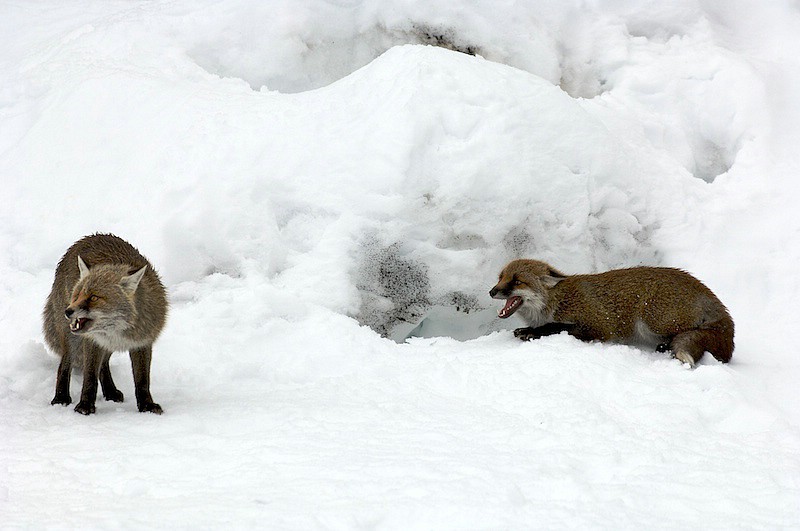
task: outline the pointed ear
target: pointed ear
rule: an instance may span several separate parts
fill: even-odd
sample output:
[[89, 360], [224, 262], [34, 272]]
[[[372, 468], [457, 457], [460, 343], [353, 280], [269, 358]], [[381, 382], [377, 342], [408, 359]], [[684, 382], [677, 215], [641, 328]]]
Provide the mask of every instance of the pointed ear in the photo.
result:
[[89, 269], [85, 262], [83, 260], [79, 254], [78, 259], [78, 265], [80, 273], [79, 279], [83, 279], [89, 273]]
[[125, 292], [132, 295], [136, 290], [147, 268], [146, 265], [141, 268], [132, 274], [127, 276], [122, 277], [119, 284]]
[[550, 288], [554, 287], [561, 281], [565, 279], [562, 277], [557, 277], [546, 275], [540, 278], [546, 287]]
[[541, 277], [543, 284], [549, 288], [555, 287], [558, 283], [566, 278], [566, 275], [552, 268], [548, 268], [547, 274]]

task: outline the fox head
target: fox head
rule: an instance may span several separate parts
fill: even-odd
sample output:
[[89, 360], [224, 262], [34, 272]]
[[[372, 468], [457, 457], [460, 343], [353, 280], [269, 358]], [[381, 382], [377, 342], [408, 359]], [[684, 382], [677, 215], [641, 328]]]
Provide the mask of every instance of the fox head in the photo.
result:
[[505, 299], [505, 304], [498, 314], [499, 318], [508, 318], [520, 309], [524, 309], [524, 313], [528, 314], [529, 320], [533, 320], [533, 316], [540, 314], [545, 307], [548, 291], [567, 276], [543, 262], [529, 259], [519, 259], [508, 263], [500, 273], [498, 282], [489, 292], [491, 297], [497, 299]]
[[134, 294], [146, 270], [147, 266], [131, 272], [131, 266], [116, 264], [101, 264], [90, 269], [79, 255], [78, 264], [80, 276], [72, 291], [70, 303], [65, 310], [65, 316], [70, 322], [70, 331], [75, 335], [92, 334], [117, 335], [131, 326], [136, 315], [136, 307], [134, 303]]

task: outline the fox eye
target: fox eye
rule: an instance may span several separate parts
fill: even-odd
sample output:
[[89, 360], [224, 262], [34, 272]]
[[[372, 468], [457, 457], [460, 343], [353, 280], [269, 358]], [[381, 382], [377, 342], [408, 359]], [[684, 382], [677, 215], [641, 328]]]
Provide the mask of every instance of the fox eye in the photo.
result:
[[522, 284], [523, 283], [519, 280], [515, 279], [513, 282], [513, 285], [517, 286]]
[[90, 302], [97, 302], [98, 299], [99, 301], [99, 297], [95, 295], [91, 295], [90, 299]]

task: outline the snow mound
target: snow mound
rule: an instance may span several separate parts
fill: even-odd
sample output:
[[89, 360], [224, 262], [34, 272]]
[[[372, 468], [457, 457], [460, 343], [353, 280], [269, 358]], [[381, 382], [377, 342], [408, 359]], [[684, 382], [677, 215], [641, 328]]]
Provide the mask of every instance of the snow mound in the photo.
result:
[[[505, 11], [496, 9], [496, 3], [484, 0], [468, 5], [442, 1], [377, 3], [320, 1], [299, 3], [288, 0], [275, 1], [261, 4], [240, 0], [210, 7], [213, 16], [196, 22], [187, 21], [183, 29], [189, 56], [208, 72], [221, 76], [244, 79], [253, 89], [265, 88], [286, 93], [297, 93], [322, 87], [346, 76], [370, 62], [394, 46], [406, 44], [429, 44], [485, 58], [529, 71], [555, 82], [560, 74], [554, 39], [543, 22], [524, 9], [508, 4], [506, 8], [517, 12], [512, 20]], [[501, 36], [488, 28], [510, 24]]]
[[[679, 224], [685, 212], [705, 199], [705, 190], [674, 162], [656, 153], [644, 143], [612, 132], [599, 117], [605, 110], [592, 102], [577, 102], [547, 80], [507, 66], [437, 47], [404, 46], [393, 48], [368, 65], [327, 87], [291, 97], [246, 91], [219, 81], [198, 85], [195, 79], [179, 81], [117, 71], [57, 87], [54, 105], [16, 148], [20, 193], [31, 197], [56, 173], [62, 176], [56, 189], [70, 198], [69, 204], [54, 204], [45, 197], [32, 200], [64, 220], [65, 235], [105, 230], [158, 236], [158, 244], [147, 248], [169, 283], [196, 281], [211, 273], [273, 277], [282, 286], [302, 286], [298, 299], [351, 315], [395, 340], [430, 329], [464, 338], [476, 337], [497, 326], [491, 312], [465, 314], [491, 305], [487, 292], [502, 264], [513, 258], [533, 255], [573, 272], [659, 262], [658, 226]], [[96, 125], [55, 139], [60, 124], [85, 120]], [[102, 190], [104, 201], [68, 190], [75, 181], [84, 189]], [[53, 156], [43, 159], [32, 154], [44, 142], [54, 145]], [[165, 113], [170, 117], [156, 132], [149, 125]], [[139, 213], [155, 209], [165, 214], [143, 218]], [[90, 212], [89, 217], [70, 217], [71, 211]], [[53, 242], [53, 249], [66, 248], [68, 241]], [[116, 103], [123, 93], [129, 105]]]

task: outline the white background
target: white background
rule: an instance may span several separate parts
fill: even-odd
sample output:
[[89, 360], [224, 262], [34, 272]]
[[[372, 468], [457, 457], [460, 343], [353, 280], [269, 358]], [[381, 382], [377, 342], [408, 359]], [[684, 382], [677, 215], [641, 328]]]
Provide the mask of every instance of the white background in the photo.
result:
[[[0, 501], [0, 527], [232, 527], [356, 529], [798, 527], [800, 523], [800, 364], [796, 344], [800, 227], [797, 147], [800, 143], [800, 12], [794, 2], [462, 1], [147, 1], [10, 2], [0, 6]], [[585, 344], [565, 335], [520, 344], [495, 316], [501, 304], [487, 296], [503, 263], [520, 256], [537, 257], [570, 274], [643, 264], [682, 267], [703, 280], [730, 309], [736, 324], [736, 350], [729, 366], [706, 357], [694, 371], [663, 355], [624, 346]], [[113, 232], [134, 244], [155, 264], [170, 292], [171, 315], [154, 353], [151, 392], [166, 412], [161, 416], [136, 413], [129, 361], [124, 353], [112, 357], [112, 369], [126, 403], [98, 402], [97, 414], [87, 418], [51, 405], [58, 359], [43, 346], [40, 316], [58, 258], [75, 240], [92, 232]], [[77, 401], [82, 375], [74, 374], [72, 396]], [[437, 41], [477, 57], [430, 45]]]

